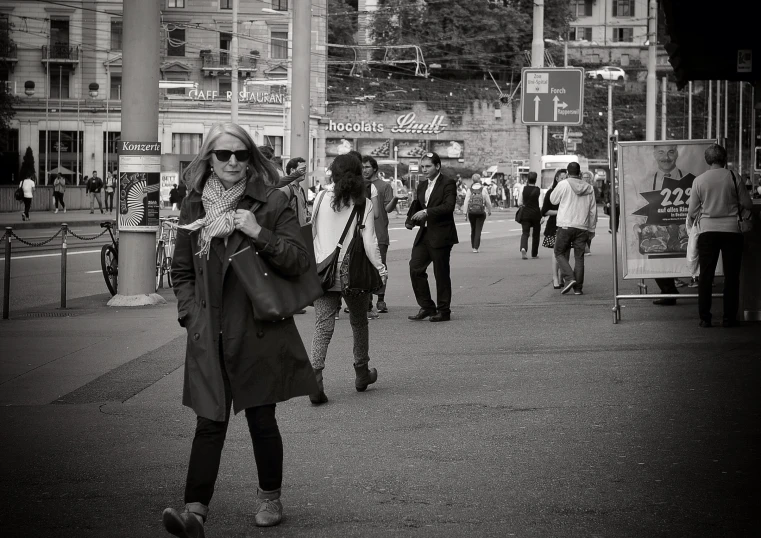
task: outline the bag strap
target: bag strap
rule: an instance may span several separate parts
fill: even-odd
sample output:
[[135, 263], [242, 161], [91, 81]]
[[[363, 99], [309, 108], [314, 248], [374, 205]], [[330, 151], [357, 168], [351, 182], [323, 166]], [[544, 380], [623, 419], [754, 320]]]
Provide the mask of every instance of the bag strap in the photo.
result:
[[313, 205], [313, 211], [311, 219], [312, 229], [312, 233], [313, 239], [315, 238], [317, 233], [316, 226], [316, 220], [319, 208], [323, 198], [324, 198], [328, 190], [323, 190], [318, 193]]
[[342, 245], [345, 239], [354, 217], [357, 216], [357, 228], [359, 225], [359, 207], [356, 203], [347, 221], [346, 225], [340, 238], [336, 248], [338, 249], [342, 248]]

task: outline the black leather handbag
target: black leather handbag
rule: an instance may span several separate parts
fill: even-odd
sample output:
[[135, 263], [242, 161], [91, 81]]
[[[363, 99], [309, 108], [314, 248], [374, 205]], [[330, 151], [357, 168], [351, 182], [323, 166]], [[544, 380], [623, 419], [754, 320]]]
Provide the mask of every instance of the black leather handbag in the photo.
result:
[[357, 223], [352, 240], [343, 258], [340, 270], [340, 277], [342, 294], [346, 296], [356, 296], [374, 292], [382, 288], [383, 282], [379, 272], [369, 259], [366, 254], [361, 231], [364, 227], [361, 222], [361, 215], [365, 215], [363, 210], [357, 216]]

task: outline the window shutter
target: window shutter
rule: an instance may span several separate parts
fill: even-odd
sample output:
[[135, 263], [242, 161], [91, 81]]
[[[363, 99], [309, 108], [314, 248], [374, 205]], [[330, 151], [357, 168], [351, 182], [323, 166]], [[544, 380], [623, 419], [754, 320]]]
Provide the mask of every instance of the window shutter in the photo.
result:
[[590, 16], [594, 13], [592, 13], [593, 7], [593, 0], [585, 0], [584, 9], [584, 15], [586, 16]]

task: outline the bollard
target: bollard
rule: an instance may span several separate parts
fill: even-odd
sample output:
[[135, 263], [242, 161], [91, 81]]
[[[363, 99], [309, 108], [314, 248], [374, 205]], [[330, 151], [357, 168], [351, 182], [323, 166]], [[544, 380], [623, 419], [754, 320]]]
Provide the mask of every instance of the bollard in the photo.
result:
[[5, 235], [6, 239], [5, 247], [4, 282], [3, 316], [3, 319], [9, 319], [9, 307], [10, 285], [11, 259], [11, 249], [12, 227], [6, 227], [6, 231]]
[[68, 228], [67, 223], [63, 223], [62, 228], [61, 262], [61, 309], [67, 309], [66, 299], [67, 301], [67, 234]]

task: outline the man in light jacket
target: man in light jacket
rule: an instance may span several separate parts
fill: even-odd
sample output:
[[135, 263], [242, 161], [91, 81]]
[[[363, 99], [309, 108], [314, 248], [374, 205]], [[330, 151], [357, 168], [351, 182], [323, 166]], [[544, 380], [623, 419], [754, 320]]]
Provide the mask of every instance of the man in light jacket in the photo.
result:
[[[584, 271], [584, 253], [589, 233], [595, 230], [597, 222], [597, 211], [593, 187], [580, 178], [580, 167], [578, 163], [569, 163], [567, 170], [568, 174], [567, 181], [560, 182], [551, 193], [550, 198], [551, 203], [559, 206], [557, 216], [557, 232], [554, 253], [565, 283], [560, 293], [565, 294], [573, 290], [575, 295], [583, 295]], [[570, 248], [574, 248], [575, 266], [572, 270], [569, 261]]]

